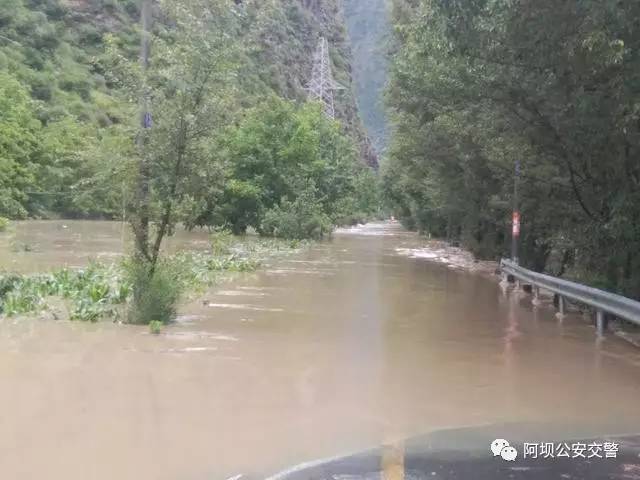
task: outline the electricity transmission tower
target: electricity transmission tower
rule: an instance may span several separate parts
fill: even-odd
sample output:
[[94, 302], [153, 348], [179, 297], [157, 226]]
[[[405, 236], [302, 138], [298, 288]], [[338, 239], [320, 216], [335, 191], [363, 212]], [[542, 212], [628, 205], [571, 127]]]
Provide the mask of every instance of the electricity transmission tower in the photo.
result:
[[335, 119], [335, 112], [333, 91], [340, 90], [344, 88], [336, 83], [333, 78], [332, 74], [328, 43], [325, 37], [321, 37], [313, 58], [313, 67], [311, 79], [307, 88], [309, 100], [322, 102], [324, 106], [324, 112], [330, 119]]

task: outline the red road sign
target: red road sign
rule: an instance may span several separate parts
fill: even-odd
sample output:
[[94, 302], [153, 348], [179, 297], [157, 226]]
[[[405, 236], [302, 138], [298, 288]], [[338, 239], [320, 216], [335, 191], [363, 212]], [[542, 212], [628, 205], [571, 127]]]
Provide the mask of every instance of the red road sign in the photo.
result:
[[513, 236], [519, 236], [520, 232], [520, 214], [518, 211], [514, 211], [516, 212], [513, 212], [512, 225], [512, 232]]

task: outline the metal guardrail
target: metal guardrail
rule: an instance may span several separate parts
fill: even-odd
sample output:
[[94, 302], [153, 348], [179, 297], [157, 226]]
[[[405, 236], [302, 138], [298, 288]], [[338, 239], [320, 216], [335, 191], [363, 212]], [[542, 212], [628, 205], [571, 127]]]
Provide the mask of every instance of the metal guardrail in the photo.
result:
[[596, 325], [599, 334], [603, 334], [606, 327], [606, 319], [605, 314], [610, 314], [636, 324], [640, 326], [640, 303], [626, 297], [551, 276], [531, 271], [519, 266], [510, 260], [502, 259], [501, 264], [501, 270], [503, 274], [510, 275], [523, 283], [531, 285], [534, 289], [534, 295], [538, 298], [539, 288], [558, 294], [560, 314], [564, 314], [566, 299], [592, 307], [596, 312]]

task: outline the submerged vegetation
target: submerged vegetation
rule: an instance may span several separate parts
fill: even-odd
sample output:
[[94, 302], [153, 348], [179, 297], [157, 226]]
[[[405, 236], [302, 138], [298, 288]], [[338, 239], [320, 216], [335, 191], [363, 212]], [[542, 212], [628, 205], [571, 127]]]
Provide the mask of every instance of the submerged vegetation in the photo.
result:
[[[250, 237], [235, 238], [226, 232], [212, 234], [211, 249], [200, 252], [181, 252], [162, 260], [158, 265], [150, 283], [148, 272], [140, 272], [136, 263], [126, 259], [118, 264], [93, 263], [81, 270], [61, 269], [50, 274], [30, 275], [7, 274], [0, 277], [0, 314], [7, 316], [13, 316], [36, 313], [49, 310], [55, 318], [67, 318], [71, 320], [94, 321], [105, 319], [122, 322], [154, 325], [170, 323], [175, 317], [177, 304], [182, 298], [195, 295], [235, 273], [254, 271], [269, 257], [292, 253], [303, 246], [302, 242]], [[137, 287], [142, 297], [136, 302], [133, 298], [136, 282], [143, 282]], [[62, 299], [62, 308], [57, 300]]]
[[94, 321], [104, 315], [117, 315], [116, 305], [123, 304], [128, 298], [130, 291], [130, 287], [123, 274], [114, 266], [91, 264], [85, 269], [77, 271], [62, 269], [50, 274], [30, 276], [8, 275], [0, 279], [1, 309], [3, 314], [10, 316], [32, 312], [46, 308], [47, 297], [61, 297], [69, 303], [68, 318], [75, 320]]
[[[378, 213], [377, 177], [367, 164], [374, 165], [350, 89], [350, 54], [338, 1], [274, 0], [124, 0], [68, 2], [64, 0], [0, 0], [0, 216], [11, 218], [97, 218], [129, 220], [135, 239], [133, 257], [114, 271], [96, 264], [83, 272], [60, 272], [72, 286], [60, 293], [58, 280], [43, 276], [17, 280], [3, 300], [4, 313], [17, 314], [40, 308], [47, 296], [62, 296], [70, 305], [70, 317], [91, 320], [106, 316], [123, 317], [132, 323], [166, 322], [174, 316], [177, 301], [193, 275], [208, 278], [217, 272], [255, 268], [252, 258], [220, 257], [202, 258], [186, 253], [167, 260], [161, 253], [164, 239], [180, 224], [194, 227], [227, 228], [240, 235], [250, 228], [262, 236], [292, 239], [322, 238], [338, 224], [361, 221]], [[306, 102], [306, 87], [312, 72], [313, 53], [321, 35], [330, 39], [332, 67], [337, 81], [347, 88], [336, 98], [337, 121], [324, 116], [321, 106]], [[127, 312], [121, 312], [120, 304], [131, 302]]]
[[149, 323], [149, 327], [150, 333], [155, 334], [160, 334], [162, 330], [163, 323], [159, 321], [155, 320], [154, 320]]

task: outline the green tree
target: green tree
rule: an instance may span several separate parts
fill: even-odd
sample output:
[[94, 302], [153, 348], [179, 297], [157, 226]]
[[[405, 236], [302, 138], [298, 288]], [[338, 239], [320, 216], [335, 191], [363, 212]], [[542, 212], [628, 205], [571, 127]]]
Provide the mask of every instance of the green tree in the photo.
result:
[[35, 172], [36, 166], [34, 158], [39, 148], [38, 142], [41, 131], [41, 122], [36, 118], [35, 106], [28, 93], [18, 80], [7, 73], [0, 72], [0, 215], [11, 217], [23, 217], [27, 215], [28, 190], [33, 187], [36, 180]]
[[[143, 61], [139, 64], [130, 60], [125, 52], [121, 52], [115, 39], [110, 39], [111, 73], [121, 87], [121, 93], [131, 99], [143, 97], [143, 108], [149, 109], [153, 120], [146, 119], [147, 126], [136, 133], [137, 150], [131, 151], [130, 166], [123, 171], [134, 172], [126, 190], [132, 192], [129, 218], [135, 237], [134, 263], [131, 269], [134, 286], [133, 321], [147, 323], [154, 320], [168, 321], [170, 318], [153, 318], [153, 312], [148, 308], [163, 296], [157, 290], [166, 290], [169, 277], [160, 256], [163, 239], [172, 232], [182, 213], [201, 198], [198, 188], [209, 170], [211, 142], [222, 125], [228, 123], [226, 116], [233, 97], [233, 75], [236, 69], [234, 58], [235, 16], [231, 1], [186, 0], [179, 2], [162, 1], [160, 8], [167, 21], [143, 32]], [[170, 314], [177, 298], [174, 294], [168, 305], [156, 310]], [[151, 11], [147, 1], [143, 6], [143, 21]], [[154, 51], [149, 58], [145, 53], [152, 43]]]
[[482, 255], [492, 257], [506, 253], [515, 158], [522, 163], [520, 208], [523, 214], [522, 261], [533, 268], [568, 275], [639, 297], [640, 285], [637, 226], [640, 167], [637, 156], [640, 139], [638, 124], [638, 70], [640, 38], [633, 22], [640, 12], [638, 4], [609, 1], [552, 1], [523, 2], [476, 0], [465, 2], [439, 0], [395, 1], [393, 11], [396, 35], [396, 50], [388, 99], [394, 118], [395, 136], [385, 177], [385, 195], [408, 224], [460, 241]]
[[[139, 90], [152, 99], [153, 127], [140, 133], [147, 138], [141, 143], [138, 161], [149, 163], [148, 178], [141, 180], [149, 183], [150, 219], [143, 219], [140, 215], [141, 204], [137, 205], [132, 218], [138, 254], [153, 267], [157, 262], [163, 238], [173, 227], [177, 219], [175, 213], [182, 200], [192, 192], [193, 181], [201, 172], [208, 159], [208, 142], [216, 127], [223, 124], [234, 72], [232, 32], [234, 27], [234, 18], [229, 2], [223, 0], [215, 1], [190, 0], [182, 2], [163, 2], [163, 11], [173, 19], [173, 24], [161, 30], [154, 41], [154, 52], [149, 69], [141, 71]], [[149, 225], [142, 225], [146, 220], [156, 225], [154, 239], [145, 234]]]
[[[265, 234], [278, 234], [282, 236], [304, 237], [306, 232], [315, 231], [311, 236], [321, 236], [331, 230], [325, 226], [341, 223], [345, 217], [352, 217], [358, 214], [366, 216], [376, 209], [377, 205], [369, 205], [371, 188], [364, 188], [362, 184], [367, 182], [375, 190], [374, 174], [358, 160], [353, 140], [342, 132], [339, 124], [326, 118], [318, 104], [306, 104], [300, 107], [276, 97], [272, 97], [248, 112], [238, 126], [229, 131], [223, 148], [229, 181], [224, 192], [222, 217], [236, 233], [240, 233], [250, 226]], [[303, 218], [291, 218], [292, 224], [284, 228], [276, 228], [276, 218], [281, 220], [288, 214], [300, 217], [308, 215], [316, 218], [310, 222], [323, 226], [319, 228], [305, 228], [293, 235], [283, 233], [293, 231], [291, 225], [303, 225]], [[300, 209], [302, 196], [308, 203], [308, 210]]]

